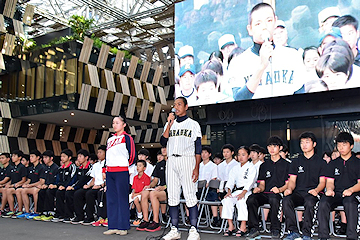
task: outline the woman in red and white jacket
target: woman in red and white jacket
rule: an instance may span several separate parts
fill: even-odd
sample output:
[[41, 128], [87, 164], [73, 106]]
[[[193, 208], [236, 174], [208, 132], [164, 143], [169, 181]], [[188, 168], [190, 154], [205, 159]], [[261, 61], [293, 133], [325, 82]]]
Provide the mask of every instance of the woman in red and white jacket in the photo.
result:
[[113, 119], [112, 127], [116, 133], [108, 139], [107, 144], [106, 158], [105, 162], [106, 180], [107, 192], [106, 190], [108, 225], [108, 230], [103, 233], [107, 235], [113, 234], [126, 235], [127, 231], [130, 227], [129, 198], [128, 199], [129, 185], [129, 176], [128, 167], [134, 163], [136, 153], [133, 139], [127, 132], [129, 129], [125, 117], [119, 116]]

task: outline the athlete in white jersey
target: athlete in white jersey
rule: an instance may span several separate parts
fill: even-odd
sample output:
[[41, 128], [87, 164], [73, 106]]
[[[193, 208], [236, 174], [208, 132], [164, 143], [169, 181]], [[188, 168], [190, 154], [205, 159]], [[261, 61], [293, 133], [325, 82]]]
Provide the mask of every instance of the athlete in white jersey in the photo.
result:
[[183, 97], [178, 97], [174, 103], [175, 113], [170, 113], [164, 128], [165, 130], [160, 141], [162, 145], [167, 147], [168, 155], [168, 159], [166, 165], [166, 178], [168, 193], [168, 197], [169, 211], [172, 225], [171, 230], [168, 234], [163, 237], [163, 240], [180, 239], [181, 235], [178, 229], [179, 209], [181, 188], [183, 189], [183, 193], [188, 208], [191, 227], [188, 236], [188, 240], [199, 240], [200, 236], [196, 228], [198, 213], [198, 209], [196, 205], [198, 201], [196, 195], [197, 188], [196, 184], [199, 174], [199, 166], [201, 159], [201, 129], [198, 123], [187, 116], [185, 111], [188, 109], [187, 100]]

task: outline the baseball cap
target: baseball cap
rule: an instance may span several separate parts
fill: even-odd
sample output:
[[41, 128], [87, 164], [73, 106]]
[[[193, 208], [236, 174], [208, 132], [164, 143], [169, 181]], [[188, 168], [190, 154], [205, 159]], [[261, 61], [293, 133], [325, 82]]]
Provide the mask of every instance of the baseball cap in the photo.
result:
[[139, 149], [138, 155], [142, 155], [140, 154], [147, 156], [149, 156], [149, 151], [146, 149], [141, 149], [140, 151]]
[[190, 56], [194, 57], [194, 51], [192, 46], [186, 45], [182, 47], [179, 50], [178, 54], [180, 59], [184, 58], [188, 56]]
[[333, 17], [337, 17], [341, 16], [341, 15], [340, 11], [338, 7], [330, 7], [323, 9], [318, 15], [318, 21], [320, 26], [321, 24], [321, 23], [325, 22], [328, 18]]
[[332, 36], [336, 38], [342, 38], [342, 37], [341, 33], [340, 28], [336, 27], [332, 27], [330, 30], [330, 31], [320, 33], [319, 37], [320, 41], [319, 39], [319, 45], [321, 45], [321, 44], [325, 38], [325, 37], [330, 36]]
[[190, 72], [195, 75], [196, 73], [195, 66], [192, 64], [186, 64], [180, 68], [179, 76], [181, 77], [183, 75], [187, 72], [189, 71]]
[[286, 28], [285, 22], [281, 20], [277, 20], [276, 23], [276, 28], [279, 27]]
[[221, 36], [218, 41], [219, 50], [221, 50], [228, 45], [232, 45], [236, 43], [235, 40], [234, 36], [231, 34], [226, 34], [222, 36]]

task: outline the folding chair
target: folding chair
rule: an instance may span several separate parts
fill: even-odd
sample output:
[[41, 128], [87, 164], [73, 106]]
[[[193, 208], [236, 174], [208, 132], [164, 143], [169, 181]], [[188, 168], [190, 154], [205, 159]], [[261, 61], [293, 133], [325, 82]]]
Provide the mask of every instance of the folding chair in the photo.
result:
[[[344, 235], [336, 234], [333, 223], [332, 219], [332, 215], [330, 211], [329, 226], [329, 235], [332, 235], [336, 237], [346, 238], [346, 235]], [[344, 211], [344, 206], [338, 206], [333, 210], [336, 211]]]
[[[208, 187], [205, 192], [203, 200], [199, 201], [199, 206], [200, 210], [198, 222], [198, 227], [209, 227], [212, 229], [214, 229], [218, 231], [204, 230], [200, 230], [198, 231], [209, 233], [219, 233], [224, 230], [225, 230], [226, 223], [225, 219], [222, 219], [220, 228], [212, 225], [211, 216], [211, 206], [216, 206], [218, 207], [223, 205], [220, 201], [207, 201], [206, 198], [208, 194], [211, 189], [218, 189], [220, 184], [220, 180], [210, 180]], [[206, 218], [204, 224], [206, 225], [202, 226], [200, 224], [201, 220], [200, 218], [202, 215], [205, 210], [205, 214]]]
[[[186, 214], [186, 210], [185, 210], [183, 205], [186, 204], [186, 200], [184, 199], [180, 199], [180, 206], [181, 218], [183, 225], [188, 226], [186, 227], [190, 226], [190, 225], [186, 223], [186, 219], [185, 218]], [[200, 192], [200, 195], [199, 200], [202, 200], [204, 196], [206, 188], [207, 181], [205, 180], [200, 180], [202, 181], [198, 181], [198, 192]], [[199, 216], [200, 218], [200, 215]]]

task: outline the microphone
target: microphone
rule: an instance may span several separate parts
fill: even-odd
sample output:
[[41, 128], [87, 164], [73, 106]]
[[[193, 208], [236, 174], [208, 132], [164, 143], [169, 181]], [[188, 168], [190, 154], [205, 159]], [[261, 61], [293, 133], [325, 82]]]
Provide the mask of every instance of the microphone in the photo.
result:
[[176, 120], [176, 116], [177, 117], [175, 113], [176, 113], [176, 109], [174, 108], [171, 109], [171, 113], [175, 114], [174, 115]]
[[[264, 43], [269, 42], [270, 42], [270, 33], [268, 31], [264, 30], [261, 35], [261, 36], [264, 41]], [[272, 63], [272, 58], [270, 55], [269, 60], [269, 62]]]

